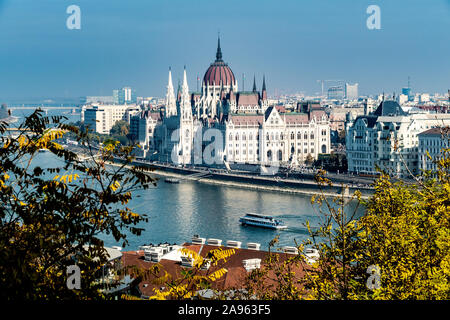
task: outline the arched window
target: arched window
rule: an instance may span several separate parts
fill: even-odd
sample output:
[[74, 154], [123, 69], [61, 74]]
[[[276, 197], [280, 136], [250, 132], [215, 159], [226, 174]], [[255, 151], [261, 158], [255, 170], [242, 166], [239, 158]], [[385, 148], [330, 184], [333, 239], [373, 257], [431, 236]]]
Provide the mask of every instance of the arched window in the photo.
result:
[[310, 135], [310, 139], [314, 139], [314, 133], [311, 133]]
[[266, 139], [267, 140], [271, 140], [269, 138], [269, 134], [267, 132]]
[[278, 153], [278, 160], [281, 161], [282, 161], [282, 157], [283, 153], [282, 155], [282, 150], [279, 150]]
[[251, 132], [249, 135], [249, 140], [252, 140], [253, 138], [253, 136]]
[[239, 140], [239, 134], [236, 134], [236, 140]]
[[294, 132], [291, 132], [291, 139], [293, 140], [295, 136], [294, 137]]
[[304, 139], [307, 139], [308, 137], [306, 131], [304, 134]]
[[242, 141], [243, 139], [245, 142], [246, 138], [245, 132], [242, 137]]
[[229, 136], [229, 140], [232, 141], [233, 140], [233, 136], [231, 133]]
[[322, 145], [322, 152], [323, 154], [327, 153], [327, 149], [326, 145]]
[[301, 140], [299, 139], [301, 139], [301, 134], [299, 131], [297, 134], [297, 139]]
[[267, 157], [269, 161], [272, 161], [272, 152], [270, 149], [267, 153]]

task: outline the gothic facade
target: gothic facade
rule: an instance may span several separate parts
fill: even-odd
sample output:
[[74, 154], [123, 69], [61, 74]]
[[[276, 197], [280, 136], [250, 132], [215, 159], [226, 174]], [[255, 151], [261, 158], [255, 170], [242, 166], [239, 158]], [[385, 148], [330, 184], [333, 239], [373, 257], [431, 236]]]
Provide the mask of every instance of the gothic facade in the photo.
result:
[[164, 108], [157, 111], [143, 111], [131, 119], [130, 131], [134, 133], [143, 148], [144, 156], [162, 161], [170, 161], [183, 164], [197, 163], [195, 156], [204, 151], [208, 141], [201, 142], [209, 129], [220, 132], [221, 141], [215, 140], [215, 146], [220, 146], [220, 150], [214, 150], [214, 156], [219, 163], [230, 162], [270, 165], [275, 162], [283, 164], [298, 165], [305, 161], [308, 155], [316, 160], [318, 155], [330, 153], [330, 129], [328, 117], [318, 104], [300, 104], [296, 110], [288, 112], [281, 106], [269, 106], [267, 94], [266, 81], [264, 76], [261, 93], [257, 90], [255, 77], [251, 91], [239, 91], [237, 82], [232, 69], [223, 61], [219, 38], [215, 60], [206, 71], [202, 81], [201, 92], [189, 92], [185, 67], [182, 84], [175, 97], [171, 70], [169, 69], [167, 89]]

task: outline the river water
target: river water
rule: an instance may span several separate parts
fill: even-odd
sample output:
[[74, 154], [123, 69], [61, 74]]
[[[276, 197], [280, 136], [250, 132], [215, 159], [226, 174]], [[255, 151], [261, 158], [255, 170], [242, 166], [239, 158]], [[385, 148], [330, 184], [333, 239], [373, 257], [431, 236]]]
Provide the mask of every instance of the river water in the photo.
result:
[[[310, 201], [311, 197], [306, 195], [275, 192], [260, 190], [253, 190], [235, 187], [209, 184], [196, 181], [183, 181], [178, 184], [170, 184], [165, 182], [162, 176], [156, 187], [146, 190], [140, 190], [133, 193], [133, 197], [128, 206], [138, 213], [145, 213], [149, 218], [148, 223], [139, 224], [146, 230], [138, 237], [130, 234], [128, 238], [129, 244], [124, 250], [135, 250], [142, 244], [166, 242], [179, 244], [190, 241], [193, 235], [197, 234], [201, 237], [222, 239], [224, 245], [227, 240], [241, 241], [244, 247], [248, 241], [260, 243], [262, 249], [268, 249], [268, 243], [279, 234], [279, 246], [287, 245], [292, 246], [308, 237], [308, 232], [305, 225], [307, 219], [313, 227], [318, 225], [321, 218], [316, 205], [312, 206]], [[289, 227], [284, 230], [274, 230], [241, 226], [238, 219], [247, 213], [256, 213], [270, 215], [282, 220]], [[49, 153], [40, 153], [32, 164], [44, 167], [60, 166], [60, 160]], [[102, 238], [107, 246], [122, 245], [115, 241], [111, 235], [103, 235]], [[70, 121], [77, 121], [80, 116], [69, 116]], [[356, 203], [352, 203], [348, 211], [355, 209]], [[47, 115], [59, 114], [52, 109]], [[362, 214], [364, 209], [360, 207], [357, 214]], [[15, 111], [13, 115], [20, 116]]]

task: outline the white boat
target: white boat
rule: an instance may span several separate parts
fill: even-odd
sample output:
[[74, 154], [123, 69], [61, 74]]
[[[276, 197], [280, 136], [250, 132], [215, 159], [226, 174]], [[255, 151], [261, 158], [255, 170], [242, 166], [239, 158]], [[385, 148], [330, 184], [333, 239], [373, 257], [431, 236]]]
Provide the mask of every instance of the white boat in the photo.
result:
[[283, 224], [283, 222], [270, 216], [267, 216], [258, 214], [250, 213], [239, 219], [239, 221], [243, 224], [241, 225], [246, 225], [266, 228], [275, 229], [283, 229], [287, 228], [287, 226]]

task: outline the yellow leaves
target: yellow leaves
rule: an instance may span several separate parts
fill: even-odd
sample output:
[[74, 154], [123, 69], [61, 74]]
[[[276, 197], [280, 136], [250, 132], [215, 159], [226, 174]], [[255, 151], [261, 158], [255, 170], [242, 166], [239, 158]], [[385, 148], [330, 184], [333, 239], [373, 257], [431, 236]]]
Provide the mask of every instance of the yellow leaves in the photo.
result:
[[111, 190], [115, 192], [120, 186], [120, 184], [117, 180], [113, 182], [110, 186]]
[[77, 181], [75, 180], [80, 176], [77, 174], [72, 174], [68, 175], [62, 175], [64, 176], [56, 175], [53, 179], [54, 181], [59, 179], [59, 182], [70, 183], [73, 181]]
[[221, 268], [208, 276], [208, 277], [211, 281], [215, 281], [219, 279], [225, 275], [228, 271], [227, 269], [223, 268]]
[[12, 140], [11, 139], [7, 139], [6, 143], [4, 144], [3, 148], [6, 149], [10, 146]]
[[22, 135], [20, 135], [17, 140], [19, 144], [19, 148], [22, 148], [28, 144], [29, 140], [26, 136]]
[[204, 258], [198, 254], [194, 251], [187, 248], [182, 248], [178, 250], [180, 250], [181, 254], [192, 259], [193, 259], [194, 265], [195, 266], [198, 268], [203, 264]]
[[6, 179], [7, 180], [8, 180], [10, 176], [9, 175], [5, 173], [3, 176], [3, 178], [0, 178], [0, 187], [4, 188], [5, 186]]
[[127, 294], [122, 294], [121, 297], [122, 300], [142, 300], [141, 298]]
[[224, 260], [225, 263], [226, 261], [226, 259], [232, 255], [235, 254], [235, 250], [233, 249], [223, 250], [222, 248], [218, 248], [210, 251], [209, 254], [211, 256], [211, 260], [215, 266], [220, 260]]
[[120, 142], [118, 141], [114, 141], [114, 143], [110, 143], [105, 146], [104, 149], [105, 151], [110, 152], [114, 151], [116, 147]]

